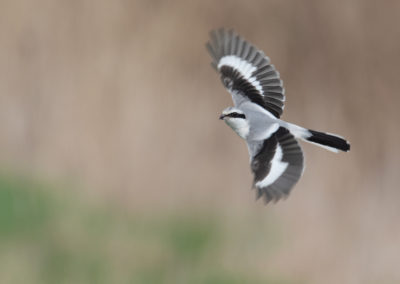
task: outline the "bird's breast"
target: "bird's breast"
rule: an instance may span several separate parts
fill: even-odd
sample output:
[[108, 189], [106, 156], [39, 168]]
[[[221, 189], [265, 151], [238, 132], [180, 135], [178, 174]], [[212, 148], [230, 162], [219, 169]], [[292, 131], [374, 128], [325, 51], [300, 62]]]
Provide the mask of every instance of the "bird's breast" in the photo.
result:
[[229, 119], [225, 120], [226, 124], [234, 130], [241, 138], [246, 139], [249, 134], [250, 128], [248, 123], [246, 120], [242, 119], [232, 118], [234, 119]]

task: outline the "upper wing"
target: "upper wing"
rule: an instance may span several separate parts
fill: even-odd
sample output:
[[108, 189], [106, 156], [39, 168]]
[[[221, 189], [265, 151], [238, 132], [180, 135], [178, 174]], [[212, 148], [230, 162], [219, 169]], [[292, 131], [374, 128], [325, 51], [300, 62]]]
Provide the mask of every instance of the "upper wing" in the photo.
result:
[[251, 160], [251, 166], [254, 176], [254, 187], [257, 188], [257, 198], [264, 196], [266, 202], [273, 201], [275, 202], [284, 197], [287, 197], [293, 187], [300, 178], [303, 172], [304, 163], [302, 150], [294, 137], [286, 128], [281, 127], [267, 139], [257, 145], [249, 145]]
[[207, 48], [213, 59], [212, 65], [216, 70], [220, 72], [222, 81], [231, 94], [236, 105], [244, 99], [249, 100], [261, 106], [278, 118], [279, 118], [283, 111], [285, 98], [284, 91], [278, 72], [264, 53], [256, 48], [241, 37], [231, 30], [227, 31], [223, 29], [214, 30], [210, 33], [211, 39], [207, 44]]

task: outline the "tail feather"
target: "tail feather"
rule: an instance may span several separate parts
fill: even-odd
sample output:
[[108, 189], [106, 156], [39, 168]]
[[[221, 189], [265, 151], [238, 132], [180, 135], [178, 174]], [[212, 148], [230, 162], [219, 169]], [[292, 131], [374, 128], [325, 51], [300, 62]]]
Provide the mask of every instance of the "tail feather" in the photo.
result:
[[288, 124], [288, 128], [295, 137], [316, 145], [331, 151], [336, 152], [339, 150], [346, 152], [350, 150], [350, 144], [344, 138], [339, 136], [335, 134], [326, 133], [303, 128], [299, 126], [292, 124]]
[[305, 139], [309, 142], [311, 142], [322, 145], [339, 150], [346, 152], [350, 150], [350, 144], [343, 138], [334, 134], [325, 133], [312, 130], [308, 130], [311, 134], [311, 136]]

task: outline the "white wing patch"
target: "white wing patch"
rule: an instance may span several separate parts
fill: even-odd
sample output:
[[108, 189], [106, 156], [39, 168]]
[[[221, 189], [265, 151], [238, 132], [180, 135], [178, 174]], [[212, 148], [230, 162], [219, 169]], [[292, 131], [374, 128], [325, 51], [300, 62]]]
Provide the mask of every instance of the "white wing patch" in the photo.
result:
[[223, 84], [231, 93], [236, 104], [234, 91], [239, 93], [243, 100], [249, 100], [265, 109], [278, 119], [281, 116], [283, 111], [285, 98], [283, 85], [279, 73], [270, 62], [269, 58], [261, 51], [231, 30], [219, 29], [210, 32], [211, 39], [206, 45], [212, 59], [211, 65], [220, 73]]
[[285, 162], [282, 162], [282, 158], [283, 154], [281, 146], [278, 143], [275, 154], [272, 160], [271, 161], [271, 168], [269, 173], [264, 179], [260, 181], [255, 184], [257, 187], [263, 188], [268, 186], [272, 184], [283, 174], [287, 167], [288, 167], [289, 163]]
[[237, 70], [252, 86], [258, 90], [260, 94], [264, 94], [263, 93], [262, 87], [256, 77], [252, 77], [253, 72], [257, 70], [257, 67], [237, 56], [233, 55], [228, 55], [223, 57], [222, 57], [218, 63], [218, 69], [219, 69], [223, 66], [229, 66]]

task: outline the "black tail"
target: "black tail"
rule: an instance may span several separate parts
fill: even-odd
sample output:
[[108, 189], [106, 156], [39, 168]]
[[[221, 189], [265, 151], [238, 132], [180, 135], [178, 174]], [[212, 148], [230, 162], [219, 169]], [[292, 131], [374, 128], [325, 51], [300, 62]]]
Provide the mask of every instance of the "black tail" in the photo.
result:
[[346, 152], [350, 150], [350, 145], [346, 140], [339, 136], [333, 134], [329, 134], [312, 130], [307, 130], [312, 134], [304, 140], [328, 147], [328, 149], [331, 148], [338, 150], [340, 150]]

